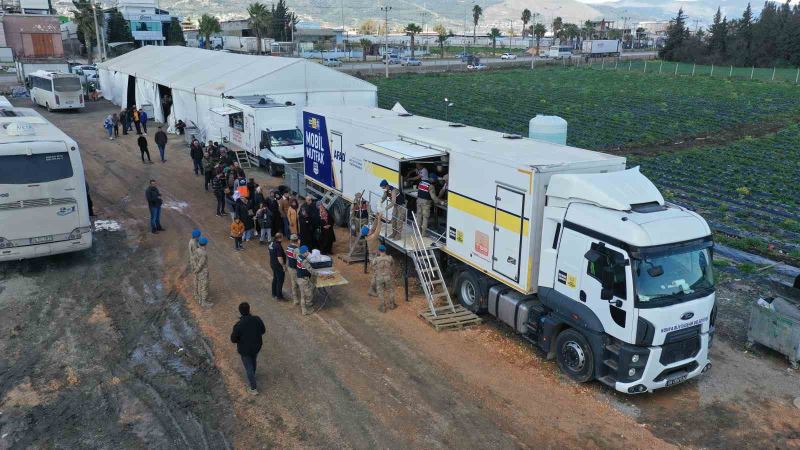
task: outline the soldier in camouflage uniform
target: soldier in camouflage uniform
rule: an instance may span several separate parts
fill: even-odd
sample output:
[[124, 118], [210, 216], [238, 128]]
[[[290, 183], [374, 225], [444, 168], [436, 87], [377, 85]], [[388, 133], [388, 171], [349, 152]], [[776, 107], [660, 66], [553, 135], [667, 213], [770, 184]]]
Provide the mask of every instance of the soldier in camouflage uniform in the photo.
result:
[[297, 282], [299, 287], [301, 298], [301, 310], [303, 315], [307, 315], [312, 313], [314, 290], [314, 285], [312, 281], [310, 269], [311, 268], [311, 264], [308, 258], [310, 254], [307, 246], [301, 246], [299, 249], [297, 259]]
[[195, 296], [199, 303], [203, 307], [209, 307], [213, 305], [208, 302], [209, 277], [208, 264], [208, 259], [206, 246], [208, 242], [207, 238], [201, 237], [198, 242], [199, 246], [194, 254], [193, 269], [195, 276]]
[[393, 261], [391, 257], [386, 254], [386, 248], [383, 244], [378, 247], [378, 256], [372, 260], [372, 268], [374, 276], [376, 289], [381, 302], [378, 308], [380, 312], [386, 312], [386, 309], [396, 309], [396, 304], [394, 299], [393, 272]]
[[188, 244], [188, 249], [189, 269], [192, 274], [194, 274], [194, 266], [195, 252], [199, 246], [198, 242], [201, 236], [201, 232], [196, 229], [192, 231], [191, 239]]

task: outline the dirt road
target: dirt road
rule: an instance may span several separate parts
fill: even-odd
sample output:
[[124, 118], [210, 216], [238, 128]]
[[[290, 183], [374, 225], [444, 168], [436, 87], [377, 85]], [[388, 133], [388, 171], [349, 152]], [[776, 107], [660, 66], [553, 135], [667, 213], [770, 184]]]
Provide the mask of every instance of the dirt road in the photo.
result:
[[[214, 200], [192, 173], [186, 148], [172, 136], [165, 164], [142, 164], [132, 135], [111, 142], [103, 138], [102, 119], [113, 107], [101, 101], [76, 114], [44, 114], [80, 143], [99, 219], [117, 221], [122, 230], [97, 232], [94, 249], [84, 253], [0, 266], [0, 447], [98, 447], [264, 448], [285, 447], [353, 448], [666, 448], [678, 446], [726, 448], [783, 448], [800, 445], [800, 415], [790, 402], [800, 394], [798, 375], [784, 370], [785, 364], [777, 358], [746, 355], [738, 343], [718, 339], [713, 349], [714, 369], [698, 381], [643, 397], [621, 396], [597, 384], [576, 385], [564, 379], [550, 363], [495, 321], [461, 332], [437, 333], [415, 316], [423, 301], [418, 297], [387, 314], [378, 313], [375, 300], [366, 295], [367, 279], [359, 266], [340, 267], [352, 284], [336, 290], [332, 301], [319, 313], [304, 317], [292, 305], [271, 300], [265, 248], [249, 244], [244, 252], [235, 252], [227, 231], [228, 219], [214, 216]], [[260, 396], [247, 396], [240, 360], [228, 338], [240, 301], [249, 301], [267, 325], [265, 345], [259, 361]], [[195, 226], [209, 237], [212, 309], [201, 309], [191, 297], [191, 285], [186, 273], [186, 241]], [[166, 201], [161, 221], [168, 231], [151, 236], [143, 193], [149, 179], [157, 179]], [[277, 185], [279, 180], [251, 170], [261, 184]], [[343, 250], [347, 237], [341, 232], [335, 249]]]

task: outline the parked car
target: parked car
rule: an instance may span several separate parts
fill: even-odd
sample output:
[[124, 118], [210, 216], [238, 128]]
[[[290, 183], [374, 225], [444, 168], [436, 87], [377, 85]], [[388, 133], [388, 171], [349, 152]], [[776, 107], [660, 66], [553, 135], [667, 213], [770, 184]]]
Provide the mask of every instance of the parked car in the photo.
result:
[[414, 58], [404, 58], [401, 63], [401, 65], [406, 66], [421, 66], [422, 63], [421, 60]]
[[330, 67], [337, 67], [342, 66], [343, 63], [338, 59], [336, 58], [327, 58], [323, 60], [323, 65]]
[[517, 59], [517, 55], [516, 54], [508, 53], [504, 53], [501, 55], [501, 59], [504, 60], [513, 60]]
[[485, 64], [479, 63], [478, 64], [472, 65], [468, 65], [467, 68], [469, 70], [483, 70], [487, 69], [487, 66]]
[[472, 54], [464, 52], [460, 53], [456, 56], [461, 62], [468, 62], [473, 56]]
[[398, 55], [394, 54], [389, 54], [388, 57], [384, 57], [384, 62], [389, 62], [387, 63], [391, 65], [394, 64], [401, 64], [401, 59]]

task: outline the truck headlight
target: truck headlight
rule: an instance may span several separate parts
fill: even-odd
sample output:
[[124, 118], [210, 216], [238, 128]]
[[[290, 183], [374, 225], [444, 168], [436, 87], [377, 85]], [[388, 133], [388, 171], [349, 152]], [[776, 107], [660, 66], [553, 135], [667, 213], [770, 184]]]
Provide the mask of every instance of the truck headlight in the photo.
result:
[[633, 363], [637, 363], [639, 361], [640, 357], [638, 354], [634, 354], [631, 359], [632, 364]]
[[628, 375], [631, 377], [635, 375], [636, 374], [636, 370], [635, 368], [631, 368], [630, 370], [629, 368]]
[[4, 238], [0, 237], [0, 249], [9, 248], [13, 247], [13, 243], [9, 241]]

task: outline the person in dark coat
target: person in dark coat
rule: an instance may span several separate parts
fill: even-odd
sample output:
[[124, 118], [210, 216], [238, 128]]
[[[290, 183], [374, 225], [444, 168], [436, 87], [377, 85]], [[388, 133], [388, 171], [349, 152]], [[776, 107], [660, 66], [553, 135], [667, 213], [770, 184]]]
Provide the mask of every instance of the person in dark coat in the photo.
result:
[[123, 108], [120, 112], [120, 116], [119, 116], [122, 129], [123, 135], [127, 135], [128, 134], [129, 122], [129, 114], [127, 109]]
[[142, 160], [143, 164], [145, 161], [144, 156], [147, 155], [147, 163], [152, 163], [148, 148], [148, 143], [145, 137], [140, 135], [137, 141], [138, 147], [139, 145]]
[[[158, 130], [155, 134], [154, 139], [158, 149], [159, 150], [162, 163], [166, 162], [165, 155], [165, 150], [168, 139], [167, 135], [159, 125]], [[145, 135], [146, 133], [146, 126], [145, 128]]]
[[267, 196], [266, 201], [272, 217], [271, 229], [272, 237], [281, 230], [282, 222], [280, 215], [280, 206], [278, 202], [277, 193], [275, 190], [271, 190]]
[[316, 227], [316, 210], [313, 197], [309, 195], [306, 198], [304, 203], [300, 207], [298, 214], [299, 229], [301, 245], [309, 248], [310, 249], [317, 248], [314, 232]]
[[245, 227], [245, 233], [243, 237], [243, 241], [248, 241], [251, 237], [253, 233], [254, 227], [255, 227], [253, 217], [250, 213], [250, 207], [248, 199], [244, 197], [240, 197], [236, 204], [235, 209], [236, 215], [243, 223]]
[[257, 364], [257, 357], [263, 345], [262, 337], [266, 331], [263, 321], [257, 316], [251, 315], [249, 303], [244, 302], [239, 305], [239, 311], [241, 316], [238, 322], [234, 325], [231, 336], [231, 342], [237, 344], [237, 351], [240, 355], [245, 370], [249, 385], [251, 394], [258, 395], [255, 373]]
[[150, 221], [151, 232], [154, 234], [160, 231], [165, 231], [160, 222], [160, 215], [162, 203], [163, 203], [161, 195], [156, 185], [156, 180], [151, 179], [145, 193], [151, 218]]
[[275, 237], [269, 245], [270, 266], [271, 266], [273, 278], [272, 281], [272, 297], [277, 300], [281, 301], [286, 300], [282, 290], [285, 278], [285, 272], [287, 257], [282, 245], [282, 233], [276, 233]]
[[319, 227], [320, 231], [319, 238], [319, 249], [322, 254], [328, 255], [332, 254], [332, 247], [335, 240], [335, 235], [333, 225], [334, 225], [332, 217], [329, 214], [326, 208], [320, 202], [319, 207]]
[[192, 142], [190, 148], [190, 156], [193, 162], [193, 167], [195, 175], [200, 175], [203, 171], [203, 166], [202, 164], [204, 156], [203, 148], [201, 146], [198, 140], [194, 139]]

